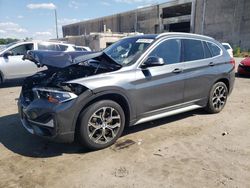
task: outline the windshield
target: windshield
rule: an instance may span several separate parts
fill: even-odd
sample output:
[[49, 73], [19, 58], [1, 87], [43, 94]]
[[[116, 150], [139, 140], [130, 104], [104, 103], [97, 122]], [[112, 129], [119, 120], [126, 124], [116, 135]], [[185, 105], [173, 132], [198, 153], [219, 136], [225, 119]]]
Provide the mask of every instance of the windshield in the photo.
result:
[[2, 50], [6, 49], [6, 45], [0, 45], [0, 51], [4, 51]]
[[124, 66], [134, 63], [151, 43], [155, 40], [154, 39], [146, 38], [126, 38], [124, 39], [119, 41], [115, 43], [103, 51], [106, 54], [116, 62], [121, 65]]

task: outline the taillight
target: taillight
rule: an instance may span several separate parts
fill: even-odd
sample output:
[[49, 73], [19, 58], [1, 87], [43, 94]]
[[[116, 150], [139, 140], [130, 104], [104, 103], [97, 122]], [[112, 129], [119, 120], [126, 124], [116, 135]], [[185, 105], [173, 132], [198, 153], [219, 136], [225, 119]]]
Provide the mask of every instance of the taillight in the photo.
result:
[[235, 69], [235, 59], [233, 58], [230, 59], [230, 64], [232, 64]]

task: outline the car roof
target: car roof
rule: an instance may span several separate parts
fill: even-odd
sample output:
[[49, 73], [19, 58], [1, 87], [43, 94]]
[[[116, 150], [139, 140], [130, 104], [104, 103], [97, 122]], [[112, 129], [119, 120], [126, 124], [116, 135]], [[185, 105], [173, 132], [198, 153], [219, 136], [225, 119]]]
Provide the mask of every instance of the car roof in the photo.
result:
[[128, 38], [136, 38], [140, 39], [144, 38], [149, 39], [158, 39], [164, 37], [172, 36], [181, 37], [188, 37], [200, 39], [207, 40], [215, 40], [211, 37], [197, 34], [190, 33], [178, 32], [164, 32], [166, 33], [156, 34], [148, 34], [138, 35], [130, 37]]
[[173, 36], [184, 37], [188, 37], [201, 39], [205, 39], [214, 40], [213, 38], [208, 36], [197, 34], [192, 33], [176, 32], [164, 32], [166, 33], [162, 33], [157, 36], [157, 38], [159, 38], [169, 36]]
[[226, 45], [230, 47], [232, 46], [228, 43], [223, 42], [222, 45]]

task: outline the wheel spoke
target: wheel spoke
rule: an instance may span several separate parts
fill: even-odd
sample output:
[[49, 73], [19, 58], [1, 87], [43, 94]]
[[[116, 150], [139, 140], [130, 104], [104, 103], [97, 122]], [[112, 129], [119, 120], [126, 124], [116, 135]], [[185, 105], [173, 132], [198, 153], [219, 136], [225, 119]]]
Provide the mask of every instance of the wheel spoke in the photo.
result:
[[115, 123], [117, 124], [111, 125], [106, 126], [111, 129], [116, 129], [114, 128], [120, 127], [120, 123]]
[[94, 129], [92, 133], [89, 134], [89, 137], [92, 138], [93, 138], [93, 137], [98, 129]]
[[103, 109], [102, 107], [103, 111], [101, 116], [103, 121], [104, 121], [107, 108], [108, 107], [103, 107]]
[[94, 118], [102, 119], [103, 118], [99, 115], [95, 114], [91, 117]]
[[95, 139], [94, 140], [97, 144], [98, 142], [103, 136], [101, 133], [100, 136], [99, 136]]
[[99, 125], [94, 124], [91, 122], [89, 122], [88, 125], [90, 127], [92, 127], [96, 129], [100, 129], [102, 127], [98, 124]]

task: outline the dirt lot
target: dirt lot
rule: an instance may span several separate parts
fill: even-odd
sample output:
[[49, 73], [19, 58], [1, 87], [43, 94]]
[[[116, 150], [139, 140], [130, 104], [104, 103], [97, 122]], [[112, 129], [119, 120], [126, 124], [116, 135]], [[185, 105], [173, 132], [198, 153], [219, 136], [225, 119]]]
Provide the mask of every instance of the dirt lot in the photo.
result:
[[[125, 131], [124, 135], [118, 140], [118, 144], [101, 151], [88, 152], [76, 144], [60, 144], [52, 143], [31, 135], [22, 128], [18, 117], [15, 98], [19, 95], [20, 87], [10, 84], [0, 89], [0, 187], [80, 187], [151, 187], [250, 187], [250, 89], [250, 78], [236, 78], [235, 88], [224, 110], [220, 114], [209, 115], [200, 110], [190, 112], [136, 126]], [[230, 133], [222, 136], [223, 131]]]

